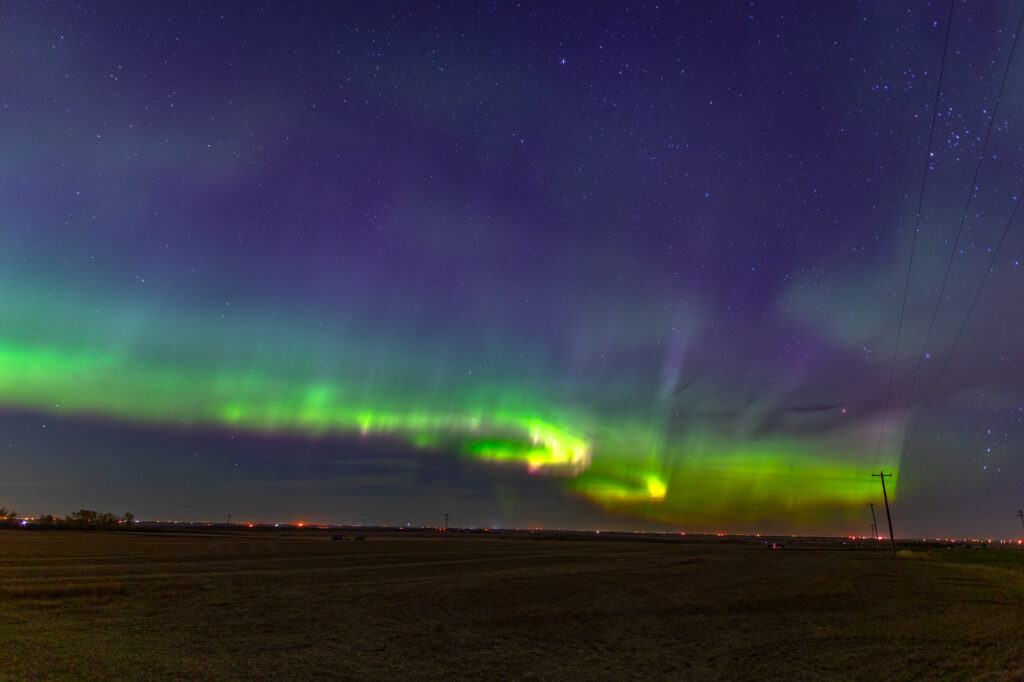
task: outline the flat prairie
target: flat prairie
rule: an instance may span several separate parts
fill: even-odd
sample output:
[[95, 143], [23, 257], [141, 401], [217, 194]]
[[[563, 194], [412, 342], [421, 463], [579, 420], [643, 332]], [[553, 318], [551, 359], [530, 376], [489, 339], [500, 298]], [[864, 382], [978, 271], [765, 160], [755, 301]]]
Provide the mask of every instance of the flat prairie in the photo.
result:
[[366, 541], [332, 541], [329, 533], [0, 531], [0, 679], [611, 679], [904, 679], [1023, 679], [1024, 671], [1024, 554], [1015, 549], [910, 549], [895, 560], [886, 552], [827, 545], [766, 551], [760, 543], [607, 540], [561, 541], [527, 535], [427, 537], [368, 535]]

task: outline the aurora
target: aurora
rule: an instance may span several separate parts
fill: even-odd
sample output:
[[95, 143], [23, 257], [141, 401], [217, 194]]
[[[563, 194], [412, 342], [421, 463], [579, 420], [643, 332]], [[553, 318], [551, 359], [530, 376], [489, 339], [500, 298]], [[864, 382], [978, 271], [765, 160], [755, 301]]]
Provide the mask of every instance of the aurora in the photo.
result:
[[565, 488], [609, 509], [665, 521], [680, 521], [690, 515], [679, 506], [699, 507], [705, 517], [739, 513], [753, 520], [814, 505], [856, 508], [873, 498], [874, 487], [856, 458], [815, 457], [792, 446], [761, 444], [724, 452], [716, 442], [665, 447], [663, 435], [630, 423], [604, 428], [598, 419], [526, 403], [473, 404], [473, 411], [438, 412], [399, 400], [377, 404], [346, 403], [345, 396], [359, 393], [348, 387], [319, 380], [312, 383], [227, 369], [214, 372], [155, 366], [109, 352], [0, 345], [0, 391], [11, 404], [54, 414], [99, 418], [119, 417], [182, 428], [240, 429], [255, 433], [325, 438], [345, 434], [372, 438], [379, 435], [396, 436], [421, 449], [453, 448], [471, 459], [522, 466], [531, 474], [567, 478]]

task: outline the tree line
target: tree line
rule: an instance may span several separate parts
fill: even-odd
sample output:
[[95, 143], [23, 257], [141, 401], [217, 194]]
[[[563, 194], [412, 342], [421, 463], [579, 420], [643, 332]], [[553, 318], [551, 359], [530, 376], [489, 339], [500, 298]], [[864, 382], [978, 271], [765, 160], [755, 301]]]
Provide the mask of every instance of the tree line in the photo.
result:
[[129, 528], [134, 520], [134, 516], [130, 511], [120, 516], [109, 512], [102, 512], [83, 508], [62, 518], [47, 514], [35, 519], [21, 519], [15, 510], [0, 506], [0, 525], [8, 527], [30, 525], [34, 527], [53, 528], [79, 528], [102, 529]]

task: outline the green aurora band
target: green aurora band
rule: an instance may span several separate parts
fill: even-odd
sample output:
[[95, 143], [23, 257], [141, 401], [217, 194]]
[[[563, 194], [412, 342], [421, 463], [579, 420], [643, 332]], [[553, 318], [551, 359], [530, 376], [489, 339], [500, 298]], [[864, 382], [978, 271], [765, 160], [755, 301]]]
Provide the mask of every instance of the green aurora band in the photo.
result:
[[[0, 402], [7, 406], [80, 417], [121, 418], [151, 425], [222, 428], [261, 434], [297, 435], [315, 438], [357, 434], [398, 438], [418, 448], [456, 451], [466, 458], [527, 468], [530, 473], [563, 478], [565, 488], [615, 513], [667, 522], [706, 526], [786, 520], [813, 525], [823, 514], [850, 519], [878, 496], [877, 482], [854, 451], [839, 457], [837, 447], [811, 446], [804, 442], [779, 438], [737, 442], [709, 435], [691, 434], [685, 438], [667, 439], [664, 430], [627, 420], [607, 421], [586, 413], [538, 407], [523, 395], [493, 399], [477, 396], [477, 405], [451, 403], [424, 410], [412, 394], [403, 399], [382, 400], [340, 383], [291, 379], [237, 369], [199, 370], [139, 361], [129, 353], [41, 346], [0, 341]], [[893, 461], [877, 462], [895, 471]]]

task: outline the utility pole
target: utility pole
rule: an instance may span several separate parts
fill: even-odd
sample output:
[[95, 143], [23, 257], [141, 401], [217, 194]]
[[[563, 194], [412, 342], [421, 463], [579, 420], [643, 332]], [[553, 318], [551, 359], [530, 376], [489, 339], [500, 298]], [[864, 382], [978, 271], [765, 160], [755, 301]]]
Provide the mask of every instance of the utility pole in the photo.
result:
[[232, 515], [233, 514], [229, 513], [227, 515], [227, 525], [229, 526], [231, 525], [231, 521]]
[[896, 549], [891, 519], [891, 515], [887, 497], [886, 489], [884, 483], [884, 478], [893, 476], [890, 474], [886, 474], [883, 469], [879, 474], [872, 474], [873, 477], [878, 476], [882, 484], [883, 498], [885, 505], [887, 516], [893, 558], [895, 559], [896, 555]]
[[448, 513], [446, 512], [444, 515], [444, 536], [447, 537], [449, 520], [450, 518]]
[[1023, 527], [1024, 525], [1024, 510], [1018, 510], [1017, 515], [1021, 520], [1022, 524]]
[[878, 538], [877, 523], [875, 515], [874, 507], [876, 503], [870, 502], [866, 505], [870, 507], [872, 516], [872, 539], [876, 541]]

